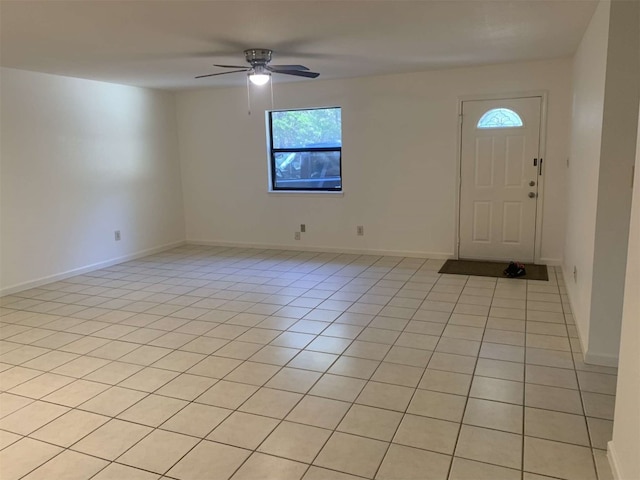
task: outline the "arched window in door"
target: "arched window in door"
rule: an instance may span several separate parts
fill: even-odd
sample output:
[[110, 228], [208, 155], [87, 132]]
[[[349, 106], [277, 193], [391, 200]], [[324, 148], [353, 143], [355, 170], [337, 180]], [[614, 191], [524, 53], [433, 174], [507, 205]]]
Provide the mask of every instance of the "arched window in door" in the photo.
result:
[[477, 127], [479, 129], [510, 128], [522, 127], [524, 125], [522, 119], [515, 111], [505, 108], [495, 108], [484, 113], [478, 122]]

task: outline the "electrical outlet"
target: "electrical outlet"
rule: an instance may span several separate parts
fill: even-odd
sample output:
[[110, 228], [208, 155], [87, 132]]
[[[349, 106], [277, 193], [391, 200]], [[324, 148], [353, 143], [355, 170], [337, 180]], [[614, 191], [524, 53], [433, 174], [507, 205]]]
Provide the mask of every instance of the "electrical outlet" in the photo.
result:
[[114, 230], [114, 237], [115, 241], [120, 241], [121, 239], [121, 234], [120, 230], [116, 230], [115, 232]]
[[364, 227], [361, 225], [360, 225], [356, 227], [357, 235], [359, 236], [363, 236], [364, 234]]
[[296, 240], [300, 240], [301, 238], [301, 233], [299, 232], [295, 232], [294, 235], [294, 239]]
[[300, 232], [305, 233], [306, 231], [306, 226], [305, 224], [301, 224], [300, 227]]
[[577, 274], [578, 276], [577, 268], [578, 267], [574, 266], [573, 273], [573, 278], [575, 283], [577, 283]]

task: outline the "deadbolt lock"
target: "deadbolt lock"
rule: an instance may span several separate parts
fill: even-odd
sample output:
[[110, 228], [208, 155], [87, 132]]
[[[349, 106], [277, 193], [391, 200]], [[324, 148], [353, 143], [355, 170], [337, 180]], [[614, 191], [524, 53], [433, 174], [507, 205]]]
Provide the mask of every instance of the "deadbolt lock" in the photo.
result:
[[532, 192], [529, 192], [528, 195], [529, 198], [534, 198], [536, 197], [536, 193]]
[[531, 180], [529, 183], [529, 186], [535, 186], [535, 181]]

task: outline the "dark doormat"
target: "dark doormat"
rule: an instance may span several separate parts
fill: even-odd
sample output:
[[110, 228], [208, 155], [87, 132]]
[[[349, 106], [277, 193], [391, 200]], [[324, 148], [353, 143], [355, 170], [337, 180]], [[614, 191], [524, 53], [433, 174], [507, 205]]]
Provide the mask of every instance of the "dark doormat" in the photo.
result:
[[[503, 273], [510, 262], [494, 262], [466, 260], [447, 260], [438, 273], [480, 276], [498, 277], [507, 278]], [[525, 264], [526, 275], [516, 278], [524, 279], [549, 281], [548, 274], [546, 265]]]

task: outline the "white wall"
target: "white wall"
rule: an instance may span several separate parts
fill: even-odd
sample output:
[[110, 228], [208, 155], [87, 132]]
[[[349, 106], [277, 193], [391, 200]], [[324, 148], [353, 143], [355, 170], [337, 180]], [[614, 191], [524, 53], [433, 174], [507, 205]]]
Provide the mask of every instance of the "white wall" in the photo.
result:
[[636, 165], [627, 264], [619, 364], [614, 423], [613, 438], [609, 445], [609, 458], [617, 480], [635, 480], [640, 478], [640, 406], [640, 238], [640, 128], [637, 137]]
[[[574, 316], [584, 344], [583, 351], [589, 336], [589, 326], [593, 269], [594, 238], [598, 192], [598, 177], [601, 146], [609, 23], [609, 2], [600, 2], [584, 35], [573, 61], [573, 102], [571, 140], [571, 150], [567, 181], [567, 223], [563, 270]], [[577, 270], [577, 281], [574, 281], [574, 266]]]
[[[454, 252], [456, 207], [457, 103], [460, 96], [545, 90], [549, 91], [548, 132], [542, 258], [557, 262], [562, 258], [564, 231], [564, 183], [570, 110], [570, 60], [560, 60], [339, 80], [317, 80], [274, 85], [276, 109], [340, 105], [343, 109], [343, 175], [344, 195], [268, 193], [264, 110], [271, 107], [268, 89], [253, 91], [253, 115], [247, 116], [245, 88], [207, 89], [177, 93], [178, 119], [187, 237], [191, 241], [364, 251], [390, 252], [424, 255], [452, 256]], [[308, 225], [301, 241], [294, 241], [293, 234], [300, 222]], [[355, 225], [364, 225], [365, 237], [355, 236]]]
[[[571, 159], [568, 180], [567, 230], [564, 269], [568, 291], [581, 340], [586, 362], [616, 366], [618, 357], [631, 201], [630, 175], [635, 156], [635, 142], [637, 125], [640, 73], [638, 40], [640, 33], [638, 2], [612, 1], [600, 2], [574, 59], [574, 97]], [[574, 267], [577, 269], [577, 280], [573, 278]]]
[[[9, 69], [1, 69], [0, 232], [0, 293], [6, 294], [67, 273], [184, 240], [184, 231], [174, 95], [170, 93]], [[114, 230], [121, 230], [122, 241], [114, 242]]]

